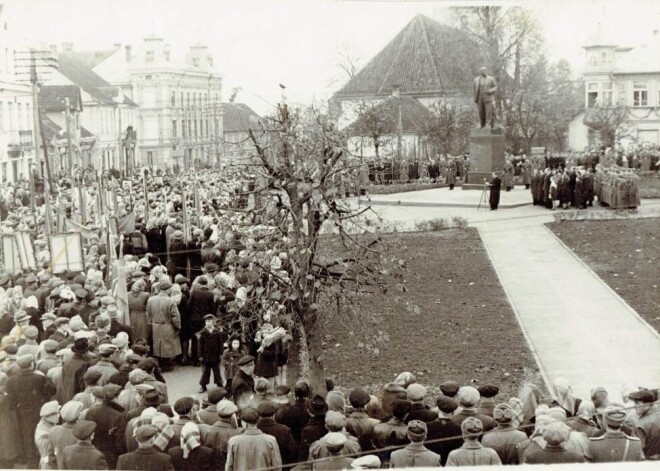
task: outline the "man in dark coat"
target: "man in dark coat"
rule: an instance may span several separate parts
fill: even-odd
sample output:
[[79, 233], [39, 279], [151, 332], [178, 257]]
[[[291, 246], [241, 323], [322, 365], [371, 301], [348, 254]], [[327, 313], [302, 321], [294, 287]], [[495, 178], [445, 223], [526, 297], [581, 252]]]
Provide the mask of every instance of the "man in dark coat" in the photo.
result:
[[349, 401], [354, 411], [347, 417], [346, 424], [346, 431], [357, 438], [360, 444], [361, 450], [365, 451], [373, 449], [373, 445], [371, 441], [372, 432], [376, 422], [368, 416], [365, 411], [365, 407], [369, 403], [371, 398], [367, 392], [361, 389], [355, 388], [349, 394]]
[[482, 414], [478, 414], [476, 410], [480, 399], [480, 394], [476, 389], [470, 386], [461, 387], [457, 395], [458, 402], [462, 409], [459, 413], [452, 416], [451, 420], [456, 424], [460, 426], [464, 420], [470, 417], [475, 418], [480, 420], [482, 424], [484, 432], [487, 432], [495, 428], [496, 424], [493, 418]]
[[107, 308], [107, 313], [110, 318], [110, 327], [108, 331], [108, 335], [113, 338], [121, 332], [125, 332], [128, 336], [130, 344], [133, 340], [133, 328], [129, 325], [123, 324], [119, 322], [118, 318], [120, 313], [116, 305], [109, 305]]
[[73, 434], [78, 440], [76, 444], [65, 447], [63, 453], [63, 469], [68, 470], [103, 470], [108, 468], [104, 455], [92, 445], [93, 435], [96, 428], [95, 422], [86, 420], [82, 420], [74, 426]]
[[308, 410], [310, 418], [301, 433], [299, 461], [308, 461], [309, 449], [312, 444], [323, 437], [327, 432], [325, 425], [325, 416], [328, 410], [328, 406], [324, 398], [319, 395], [315, 395], [308, 403]]
[[439, 417], [435, 421], [427, 423], [427, 441], [432, 442], [426, 444], [427, 448], [441, 456], [441, 465], [445, 466], [447, 458], [450, 452], [461, 447], [463, 443], [461, 427], [452, 422], [451, 418], [454, 412], [458, 407], [458, 402], [452, 398], [447, 396], [439, 396], [436, 401], [439, 412]]
[[113, 401], [121, 391], [120, 386], [113, 384], [107, 384], [100, 390], [94, 389], [96, 405], [88, 410], [85, 418], [96, 423], [97, 426], [93, 443], [104, 455], [110, 469], [115, 469], [117, 466], [117, 458], [125, 449], [124, 433], [126, 428], [127, 418], [126, 413], [123, 408]]
[[39, 455], [34, 438], [36, 427], [40, 420], [40, 409], [56, 392], [55, 387], [45, 376], [34, 371], [34, 359], [32, 355], [23, 355], [15, 362], [19, 368], [18, 373], [7, 378], [6, 393], [11, 405], [16, 414], [19, 435], [18, 439], [22, 444], [22, 450], [27, 461], [28, 469], [37, 468], [39, 463]]
[[239, 370], [234, 377], [232, 381], [232, 395], [237, 405], [241, 407], [240, 401], [249, 400], [254, 393], [254, 379], [253, 375], [255, 364], [254, 356], [246, 355], [238, 361]]
[[77, 393], [81, 392], [85, 389], [84, 378], [84, 374], [87, 370], [89, 366], [89, 358], [87, 353], [89, 348], [88, 340], [84, 338], [80, 338], [75, 341], [72, 348], [74, 355], [63, 363], [62, 372], [63, 381], [61, 395], [62, 403], [65, 403], [72, 399]]
[[158, 429], [151, 425], [143, 425], [136, 430], [136, 438], [139, 448], [134, 452], [124, 454], [119, 456], [116, 469], [125, 470], [156, 471], [174, 471], [174, 467], [171, 459], [168, 454], [157, 451], [153, 446], [156, 434], [158, 433]]
[[257, 423], [257, 427], [263, 432], [276, 438], [283, 464], [287, 464], [295, 462], [298, 456], [298, 447], [289, 428], [284, 425], [278, 424], [273, 418], [277, 408], [275, 403], [268, 401], [264, 401], [259, 404], [257, 408], [260, 417]]
[[[214, 381], [218, 387], [222, 387], [222, 380], [219, 367], [224, 345], [227, 339], [223, 332], [215, 327], [215, 323], [216, 317], [212, 314], [206, 314], [203, 318], [206, 326], [198, 333], [199, 337], [199, 358], [203, 365], [203, 372], [200, 381], [200, 393], [206, 392], [208, 384], [210, 380], [211, 371], [213, 371]], [[205, 292], [199, 289], [193, 296], [198, 293]]]
[[[208, 289], [208, 280], [206, 276], [201, 276], [196, 279], [197, 284], [197, 288], [191, 292], [188, 300], [187, 309], [188, 316], [187, 321], [190, 332], [198, 333], [204, 326], [204, 316], [208, 314], [215, 314], [217, 308], [214, 294]], [[191, 344], [191, 359], [196, 363], [198, 360], [198, 343], [197, 339], [194, 335], [190, 340]], [[183, 324], [181, 328], [186, 328]]]
[[490, 190], [489, 203], [492, 210], [497, 210], [500, 201], [501, 181], [499, 177], [496, 172], [493, 172], [492, 177], [490, 184]]
[[437, 419], [438, 415], [429, 409], [423, 402], [427, 394], [426, 388], [422, 385], [417, 383], [413, 383], [406, 388], [406, 393], [409, 400], [411, 401], [412, 405], [411, 409], [407, 416], [406, 423], [407, 423], [413, 420], [417, 420], [425, 422], [430, 422]]
[[202, 268], [203, 264], [201, 252], [202, 246], [202, 242], [201, 238], [203, 234], [202, 229], [195, 229], [193, 232], [193, 238], [187, 245], [188, 257], [191, 269], [191, 279], [194, 279], [202, 274]]
[[[288, 403], [280, 405], [276, 412], [274, 418], [276, 422], [285, 425], [290, 429], [293, 436], [297, 442], [300, 442], [301, 433], [309, 418], [306, 403], [309, 397], [310, 391], [309, 387], [304, 381], [299, 381], [294, 388], [294, 393], [295, 401], [293, 405]], [[276, 386], [281, 390], [288, 386]], [[288, 392], [284, 393], [280, 392], [285, 396]]]

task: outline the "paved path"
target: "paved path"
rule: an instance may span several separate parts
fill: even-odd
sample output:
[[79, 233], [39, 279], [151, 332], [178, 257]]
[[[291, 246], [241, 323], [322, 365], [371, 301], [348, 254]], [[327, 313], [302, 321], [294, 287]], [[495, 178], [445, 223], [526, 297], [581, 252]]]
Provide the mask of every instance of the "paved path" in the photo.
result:
[[[483, 192], [479, 190], [464, 190], [460, 187], [456, 187], [453, 191], [448, 188], [440, 188], [392, 194], [375, 194], [370, 196], [372, 205], [393, 205], [427, 207], [477, 208], [479, 204], [488, 211], [489, 207], [487, 196], [482, 200]], [[532, 206], [530, 189], [525, 191], [524, 187], [519, 186], [510, 192], [502, 191], [500, 197], [499, 210], [514, 208], [522, 206]]]
[[620, 399], [621, 385], [628, 382], [648, 387], [660, 387], [660, 337], [656, 331], [642, 320], [635, 312], [536, 218], [527, 218], [514, 223], [507, 221], [479, 225], [479, 232], [506, 293], [546, 378], [551, 383], [557, 376], [564, 376], [569, 380], [577, 397], [588, 398], [592, 387], [604, 386], [612, 398]]

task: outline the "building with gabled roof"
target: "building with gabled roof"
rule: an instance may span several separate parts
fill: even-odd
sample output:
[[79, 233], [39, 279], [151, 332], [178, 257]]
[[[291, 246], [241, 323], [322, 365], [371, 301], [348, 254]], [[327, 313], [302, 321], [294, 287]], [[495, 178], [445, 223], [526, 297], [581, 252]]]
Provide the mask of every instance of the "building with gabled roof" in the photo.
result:
[[472, 93], [473, 80], [483, 62], [483, 55], [478, 46], [468, 34], [455, 28], [444, 25], [424, 15], [417, 15], [377, 54], [347, 83], [335, 93], [330, 101], [331, 114], [337, 121], [339, 129], [343, 129], [356, 119], [359, 105], [377, 103], [392, 95], [395, 88], [402, 97], [411, 97], [428, 107], [437, 101], [446, 100], [467, 104], [472, 102]]
[[222, 113], [223, 123], [223, 128], [222, 151], [224, 157], [229, 165], [241, 165], [249, 163], [254, 155], [254, 146], [250, 138], [249, 131], [252, 130], [256, 136], [260, 135], [262, 118], [248, 106], [243, 103], [221, 103], [220, 108]]

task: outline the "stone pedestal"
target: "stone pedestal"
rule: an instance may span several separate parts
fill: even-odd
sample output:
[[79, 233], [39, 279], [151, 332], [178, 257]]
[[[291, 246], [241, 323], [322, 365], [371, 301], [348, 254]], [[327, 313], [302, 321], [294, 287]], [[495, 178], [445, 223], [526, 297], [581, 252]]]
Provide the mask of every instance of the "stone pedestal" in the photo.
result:
[[481, 189], [484, 179], [490, 181], [492, 177], [491, 175], [493, 171], [501, 171], [505, 162], [505, 139], [501, 128], [491, 129], [487, 127], [485, 128], [475, 128], [471, 131], [470, 138], [470, 170], [468, 176], [468, 185], [463, 185], [463, 189]]

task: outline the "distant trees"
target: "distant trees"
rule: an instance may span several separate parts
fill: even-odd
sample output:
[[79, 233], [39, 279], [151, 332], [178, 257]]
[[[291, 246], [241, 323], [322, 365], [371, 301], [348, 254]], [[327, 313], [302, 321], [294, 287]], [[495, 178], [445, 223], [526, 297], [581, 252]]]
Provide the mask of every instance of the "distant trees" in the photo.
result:
[[457, 155], [467, 151], [469, 147], [469, 139], [470, 131], [475, 121], [475, 113], [465, 106], [448, 101], [439, 101], [430, 106], [431, 116], [425, 126], [424, 133], [428, 143], [431, 148], [437, 149], [443, 154]]
[[612, 104], [612, 105], [597, 103], [594, 107], [590, 107], [587, 111], [585, 122], [587, 126], [600, 134], [601, 142], [608, 147], [614, 147], [617, 142], [624, 138], [631, 137], [634, 135], [634, 129], [630, 122], [628, 107], [622, 103]]

